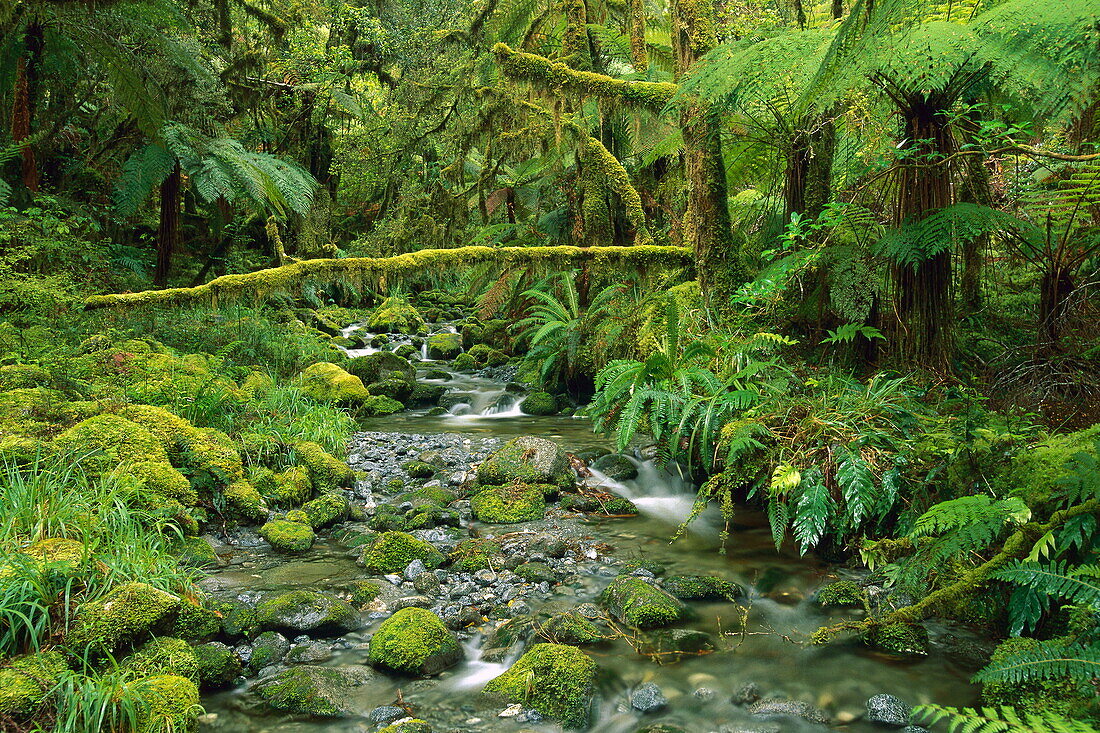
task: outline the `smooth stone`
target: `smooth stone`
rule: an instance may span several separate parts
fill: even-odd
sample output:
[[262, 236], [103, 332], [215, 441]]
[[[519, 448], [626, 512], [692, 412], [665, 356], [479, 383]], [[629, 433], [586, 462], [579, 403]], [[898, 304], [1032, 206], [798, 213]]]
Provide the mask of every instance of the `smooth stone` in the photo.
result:
[[895, 696], [887, 694], [879, 694], [868, 699], [866, 704], [867, 710], [867, 720], [871, 722], [902, 727], [909, 725], [911, 719], [912, 711], [910, 706]]
[[630, 703], [633, 708], [645, 714], [657, 711], [663, 708], [667, 705], [667, 699], [657, 685], [653, 683], [647, 683], [640, 686], [631, 693], [630, 698]]

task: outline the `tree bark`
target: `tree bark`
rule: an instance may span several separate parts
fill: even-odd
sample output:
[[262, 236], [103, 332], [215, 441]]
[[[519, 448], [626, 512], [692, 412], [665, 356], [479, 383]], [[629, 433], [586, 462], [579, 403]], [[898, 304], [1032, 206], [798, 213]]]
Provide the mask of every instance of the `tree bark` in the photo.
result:
[[629, 24], [630, 28], [630, 43], [632, 62], [636, 71], [643, 72], [648, 69], [648, 58], [645, 31], [645, 15], [644, 0], [630, 0]]
[[166, 287], [173, 254], [178, 245], [181, 198], [181, 168], [178, 161], [172, 171], [160, 187], [160, 219], [157, 240], [157, 261], [154, 276], [154, 285], [159, 288]]
[[[982, 302], [981, 281], [984, 254], [989, 242], [988, 235], [969, 239], [963, 246], [962, 255], [962, 271], [960, 280], [961, 304], [964, 311], [972, 313], [980, 309]], [[991, 177], [983, 156], [970, 156], [967, 161], [965, 184], [962, 189], [960, 199], [965, 202], [986, 206], [992, 206]]]
[[[11, 130], [12, 141], [17, 144], [28, 140], [31, 135], [38, 89], [38, 68], [44, 44], [44, 31], [42, 25], [35, 20], [27, 25], [24, 37], [24, 56], [18, 60], [14, 85]], [[21, 177], [24, 185], [30, 192], [38, 192], [40, 187], [40, 178], [35, 152], [31, 144], [27, 142], [21, 148]]]

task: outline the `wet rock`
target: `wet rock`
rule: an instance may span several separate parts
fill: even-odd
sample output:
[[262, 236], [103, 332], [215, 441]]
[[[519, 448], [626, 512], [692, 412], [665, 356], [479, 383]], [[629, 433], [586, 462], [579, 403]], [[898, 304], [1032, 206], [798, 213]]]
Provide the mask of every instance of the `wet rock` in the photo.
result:
[[633, 708], [645, 714], [655, 712], [664, 708], [667, 704], [667, 700], [659, 687], [653, 683], [647, 683], [642, 685], [632, 692], [630, 696], [630, 703]]
[[667, 578], [663, 584], [663, 588], [673, 596], [682, 600], [733, 600], [744, 595], [744, 591], [738, 585], [722, 578], [712, 576], [690, 575], [678, 575]]
[[285, 661], [288, 664], [317, 664], [327, 661], [332, 658], [333, 654], [332, 649], [328, 646], [320, 642], [314, 641], [309, 642], [294, 644], [286, 654]]
[[260, 605], [257, 609], [257, 621], [262, 629], [294, 633], [306, 633], [318, 636], [339, 636], [359, 628], [359, 616], [354, 607], [334, 595], [304, 590], [298, 590], [281, 595]]
[[516, 575], [531, 583], [538, 583], [545, 582], [553, 584], [557, 582], [557, 578], [556, 574], [546, 563], [540, 562], [527, 562], [516, 567], [514, 571]]
[[198, 664], [198, 680], [203, 690], [214, 690], [229, 687], [242, 672], [241, 662], [233, 650], [224, 644], [217, 642], [208, 642], [194, 647], [193, 651]]
[[379, 706], [370, 711], [368, 715], [368, 720], [373, 723], [378, 724], [383, 724], [395, 721], [405, 717], [406, 713], [402, 708], [395, 706]]
[[865, 593], [862, 588], [855, 582], [851, 580], [840, 580], [824, 586], [816, 594], [814, 599], [821, 607], [839, 607], [862, 608], [865, 597]]
[[525, 436], [510, 441], [479, 465], [477, 475], [480, 483], [488, 485], [503, 485], [518, 481], [522, 482], [551, 484], [562, 487], [571, 487], [575, 482], [575, 475], [571, 468], [565, 452], [554, 442], [541, 438]]
[[405, 579], [411, 581], [415, 580], [420, 575], [428, 571], [422, 559], [415, 559], [406, 567], [403, 574]]
[[895, 696], [887, 694], [880, 694], [869, 698], [866, 704], [867, 710], [867, 720], [871, 722], [901, 727], [909, 725], [912, 711], [910, 706]]
[[353, 698], [351, 690], [372, 678], [375, 674], [369, 668], [360, 666], [326, 667], [302, 665], [280, 671], [255, 683], [249, 692], [275, 711], [318, 717], [341, 717], [352, 713], [351, 703]]
[[591, 467], [615, 481], [624, 481], [636, 479], [638, 475], [638, 469], [634, 462], [622, 454], [610, 454], [595, 458], [591, 463]]
[[427, 572], [416, 576], [413, 582], [415, 590], [419, 593], [428, 596], [435, 596], [439, 594], [441, 589], [441, 585], [440, 581], [433, 573]]
[[497, 695], [533, 708], [543, 715], [560, 721], [566, 728], [582, 728], [588, 726], [589, 712], [596, 681], [597, 669], [595, 662], [575, 647], [555, 644], [537, 644], [529, 650], [504, 674], [490, 681], [483, 690], [488, 695]]
[[745, 684], [736, 692], [732, 695], [731, 702], [735, 705], [748, 705], [756, 702], [761, 699], [761, 692], [759, 687], [755, 682], [750, 682]]
[[918, 624], [908, 624], [899, 622], [874, 627], [864, 635], [864, 643], [876, 650], [897, 656], [908, 657], [926, 657], [929, 652], [929, 638], [928, 633], [924, 627]]
[[748, 709], [749, 713], [758, 717], [776, 717], [781, 716], [801, 718], [809, 722], [823, 725], [827, 725], [829, 721], [824, 712], [814, 706], [804, 702], [785, 698], [765, 698], [750, 705]]
[[543, 637], [556, 643], [574, 645], [582, 645], [596, 643], [604, 639], [601, 629], [587, 619], [576, 613], [564, 612], [553, 616], [540, 626], [538, 633]]
[[406, 596], [393, 601], [389, 606], [395, 610], [399, 610], [405, 608], [421, 608], [423, 609], [430, 608], [433, 604], [432, 600], [425, 596]]
[[271, 631], [262, 632], [253, 642], [248, 660], [248, 668], [254, 672], [279, 662], [283, 659], [290, 648], [290, 641], [281, 634]]
[[629, 576], [620, 576], [611, 582], [600, 596], [600, 603], [621, 621], [635, 628], [647, 629], [671, 625], [687, 615], [687, 608], [683, 603], [662, 589], [639, 577]]
[[417, 608], [403, 608], [385, 621], [370, 640], [369, 657], [371, 664], [405, 674], [431, 676], [439, 673], [457, 664], [463, 658], [463, 651], [455, 636], [433, 612]]

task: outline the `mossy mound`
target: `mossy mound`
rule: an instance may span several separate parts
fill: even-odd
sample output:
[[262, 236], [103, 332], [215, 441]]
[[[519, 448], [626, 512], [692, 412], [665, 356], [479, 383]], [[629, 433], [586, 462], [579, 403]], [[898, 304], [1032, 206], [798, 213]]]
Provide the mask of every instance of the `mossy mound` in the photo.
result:
[[930, 647], [928, 631], [920, 624], [909, 624], [898, 622], [873, 627], [864, 635], [863, 642], [872, 648], [893, 655], [911, 657], [923, 657], [928, 655]]
[[418, 460], [412, 460], [402, 464], [402, 470], [412, 478], [430, 478], [435, 474], [436, 470], [431, 464]]
[[405, 608], [398, 611], [381, 625], [369, 642], [369, 659], [371, 664], [404, 674], [415, 676], [433, 676], [457, 664], [463, 658], [463, 650], [456, 637], [433, 612], [418, 608]]
[[312, 492], [312, 484], [308, 471], [302, 467], [292, 467], [280, 473], [276, 473], [268, 468], [261, 467], [252, 469], [249, 475], [249, 480], [268, 504], [276, 508], [289, 508], [299, 506], [310, 499]]
[[587, 726], [590, 715], [589, 708], [596, 685], [597, 667], [594, 661], [576, 647], [556, 644], [537, 644], [521, 656], [507, 672], [489, 682], [483, 690], [489, 694], [498, 694], [511, 701], [533, 708], [546, 717], [557, 719], [567, 728], [582, 728]]
[[526, 484], [514, 484], [505, 486], [491, 486], [483, 488], [471, 501], [471, 508], [475, 517], [481, 522], [506, 524], [540, 520], [545, 516], [546, 507], [544, 495], [539, 487]]
[[454, 493], [439, 486], [424, 486], [398, 495], [395, 500], [398, 504], [410, 502], [416, 507], [428, 504], [444, 507], [455, 501], [457, 497]]
[[327, 667], [300, 665], [283, 670], [261, 680], [252, 687], [251, 691], [275, 711], [326, 718], [342, 717], [352, 713], [351, 702], [351, 690], [369, 680], [373, 676], [368, 667]]
[[14, 719], [29, 720], [37, 717], [41, 707], [46, 703], [59, 678], [67, 669], [63, 656], [57, 652], [40, 652], [14, 659], [6, 666], [0, 669], [0, 719]]
[[1089, 455], [1095, 460], [1100, 457], [1097, 453], [1097, 442], [1100, 437], [1100, 423], [1078, 432], [1051, 436], [1017, 455], [990, 480], [991, 487], [1000, 495], [1010, 493], [1020, 496], [1029, 506], [1034, 507], [1046, 503], [1054, 493], [1060, 490], [1065, 476], [1067, 463], [1079, 453]]
[[136, 677], [147, 677], [157, 675], [177, 675], [197, 682], [199, 673], [198, 661], [190, 644], [182, 639], [170, 637], [159, 637], [147, 642], [123, 660], [120, 667]]
[[180, 606], [181, 599], [145, 583], [131, 582], [117, 587], [100, 599], [84, 603], [78, 608], [75, 620], [65, 638], [66, 644], [71, 648], [80, 652], [87, 650], [92, 656], [115, 653], [127, 645], [142, 641], [171, 621]]
[[347, 365], [347, 371], [361, 379], [364, 384], [369, 384], [390, 379], [399, 379], [406, 382], [414, 382], [416, 374], [415, 369], [407, 359], [392, 352], [381, 351], [375, 353], [350, 359]]
[[508, 355], [501, 351], [493, 348], [485, 344], [475, 344], [467, 352], [476, 362], [480, 366], [494, 367], [506, 364], [509, 360]]
[[136, 733], [161, 733], [166, 730], [176, 733], [186, 733], [195, 730], [197, 717], [201, 710], [197, 685], [192, 680], [176, 675], [158, 675], [136, 680], [127, 684], [128, 689], [134, 692], [142, 701], [138, 718]]
[[386, 299], [372, 314], [367, 321], [366, 328], [371, 331], [393, 333], [414, 334], [425, 326], [425, 322], [419, 311], [404, 298], [399, 296], [391, 296]]
[[393, 377], [382, 380], [368, 383], [367, 388], [372, 395], [378, 395], [387, 397], [404, 404], [413, 392], [415, 385], [412, 381]]
[[301, 510], [307, 517], [311, 527], [318, 529], [331, 525], [347, 516], [349, 509], [348, 501], [343, 495], [335, 493], [326, 493], [302, 505]]
[[591, 467], [615, 481], [626, 481], [636, 479], [638, 475], [638, 469], [635, 463], [625, 456], [620, 454], [608, 454], [596, 458], [591, 462]]
[[266, 523], [260, 528], [259, 533], [275, 550], [288, 553], [301, 553], [311, 548], [315, 540], [314, 530], [307, 524], [284, 520], [275, 520]]
[[167, 453], [159, 440], [151, 432], [140, 425], [117, 415], [101, 414], [84, 420], [57, 436], [53, 444], [59, 452], [85, 456], [91, 454], [90, 465], [105, 472], [121, 463], [136, 464], [151, 461], [164, 464], [169, 462]]
[[364, 547], [359, 564], [370, 572], [379, 574], [401, 572], [414, 560], [420, 560], [429, 568], [440, 566], [444, 560], [442, 553], [430, 544], [403, 532], [392, 531], [381, 534]]
[[321, 362], [304, 369], [300, 376], [300, 385], [303, 393], [319, 402], [347, 406], [357, 406], [366, 402], [371, 396], [360, 378], [346, 371], [337, 365], [329, 362]]
[[455, 333], [440, 333], [429, 336], [427, 340], [427, 351], [429, 358], [437, 360], [451, 360], [458, 356], [463, 351], [463, 340], [461, 334]]
[[577, 480], [565, 453], [557, 444], [545, 439], [528, 436], [523, 436], [510, 441], [486, 459], [478, 468], [477, 476], [479, 483], [486, 485], [502, 485], [515, 482], [552, 484], [564, 488], [572, 487]]
[[373, 582], [365, 580], [358, 580], [353, 583], [350, 590], [351, 602], [354, 605], [361, 606], [369, 603], [375, 599], [381, 592], [381, 587], [377, 584]]
[[312, 442], [303, 442], [297, 444], [294, 449], [295, 454], [298, 459], [306, 468], [315, 491], [319, 493], [328, 492], [339, 488], [350, 487], [354, 482], [354, 473], [346, 463], [326, 452], [319, 444]]
[[604, 636], [599, 628], [589, 620], [577, 613], [569, 612], [563, 612], [553, 616], [539, 627], [538, 634], [552, 643], [572, 645], [576, 646], [597, 643], [603, 640]]
[[218, 634], [221, 628], [221, 618], [215, 610], [198, 600], [183, 597], [175, 618], [168, 630], [171, 636], [177, 637], [190, 641], [204, 641]]
[[359, 626], [359, 614], [353, 606], [333, 595], [307, 590], [298, 590], [286, 593], [259, 605], [256, 610], [257, 620], [261, 628], [295, 635], [305, 633], [315, 636], [340, 635], [356, 630]]
[[521, 401], [519, 407], [521, 411], [525, 414], [536, 416], [548, 416], [557, 414], [558, 410], [557, 399], [551, 394], [544, 392], [532, 392]]
[[451, 365], [454, 370], [458, 372], [470, 372], [476, 370], [478, 365], [474, 357], [467, 353], [461, 353], [453, 359]]
[[426, 721], [414, 718], [409, 718], [400, 720], [379, 730], [378, 733], [432, 733], [432, 728]]
[[360, 410], [360, 414], [366, 417], [387, 416], [401, 411], [405, 409], [404, 404], [399, 401], [383, 395], [374, 395], [364, 402]]
[[858, 583], [850, 580], [839, 580], [822, 587], [816, 594], [814, 599], [817, 604], [823, 607], [844, 607], [859, 608], [863, 606], [865, 593]]
[[682, 602], [665, 591], [637, 576], [620, 576], [612, 581], [600, 596], [600, 602], [621, 621], [635, 628], [646, 629], [671, 625], [687, 615], [687, 608]]
[[495, 564], [499, 568], [503, 563], [504, 559], [499, 541], [488, 539], [472, 538], [461, 541], [450, 554], [448, 558], [454, 571], [471, 573], [483, 569], [488, 569]]
[[669, 576], [663, 583], [663, 589], [673, 596], [681, 600], [733, 600], [744, 595], [743, 589], [736, 584], [725, 579], [713, 576], [687, 575]]
[[49, 387], [53, 381], [50, 373], [38, 365], [26, 364], [9, 364], [0, 367], [0, 389], [6, 390], [25, 389], [40, 387]]
[[210, 642], [194, 646], [193, 651], [197, 664], [198, 680], [201, 688], [205, 690], [215, 690], [227, 688], [242, 674], [242, 668], [239, 660], [233, 650], [224, 644], [217, 642]]
[[223, 493], [229, 515], [234, 518], [241, 519], [251, 522], [260, 522], [266, 519], [269, 511], [265, 501], [257, 490], [250, 482], [242, 479], [233, 483], [224, 489]]
[[183, 566], [193, 568], [204, 568], [217, 566], [219, 561], [210, 542], [202, 537], [186, 537], [173, 545], [173, 551], [179, 558], [179, 563]]

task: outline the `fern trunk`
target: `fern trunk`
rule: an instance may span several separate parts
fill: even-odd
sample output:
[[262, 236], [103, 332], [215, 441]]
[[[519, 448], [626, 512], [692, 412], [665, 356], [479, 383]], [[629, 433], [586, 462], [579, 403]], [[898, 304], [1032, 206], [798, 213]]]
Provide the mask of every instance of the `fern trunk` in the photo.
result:
[[172, 171], [160, 186], [160, 217], [157, 240], [157, 261], [154, 276], [154, 285], [159, 288], [166, 287], [173, 254], [178, 243], [181, 199], [181, 167], [178, 160]]
[[[967, 239], [963, 245], [962, 256], [962, 270], [960, 283], [962, 307], [968, 312], [976, 312], [981, 306], [982, 301], [981, 282], [984, 252], [988, 249], [989, 237], [984, 235]], [[992, 207], [991, 177], [983, 156], [970, 156], [968, 160], [965, 183], [960, 197], [962, 201]]]
[[[18, 60], [13, 91], [11, 134], [13, 142], [18, 143], [25, 141], [31, 136], [38, 82], [38, 69], [44, 45], [44, 30], [41, 24], [33, 20], [27, 27], [24, 37], [24, 56]], [[41, 186], [35, 151], [29, 142], [21, 148], [21, 178], [25, 187], [32, 192], [37, 192]]]
[[835, 147], [835, 128], [831, 121], [819, 119], [800, 124], [792, 138], [790, 151], [788, 157], [784, 184], [785, 220], [789, 221], [792, 214], [797, 213], [806, 218], [815, 218], [820, 214], [831, 197], [832, 164]]
[[636, 71], [643, 72], [648, 68], [648, 58], [645, 34], [645, 13], [644, 0], [630, 0], [630, 12], [629, 16], [630, 34], [630, 45], [632, 62]]
[[1043, 273], [1040, 282], [1038, 345], [1040, 354], [1052, 355], [1061, 351], [1062, 331], [1071, 306], [1071, 300], [1075, 287], [1072, 270], [1054, 264]]
[[[943, 370], [947, 368], [953, 343], [953, 316], [952, 251], [948, 248], [923, 258], [914, 265], [899, 264], [894, 267], [895, 309], [898, 323], [894, 341], [895, 350], [903, 363]], [[927, 101], [922, 96], [903, 109], [903, 149], [907, 154], [906, 161], [899, 166], [893, 223], [900, 227], [906, 222], [917, 222], [929, 214], [952, 204], [951, 166], [943, 160], [955, 150], [952, 131], [946, 120], [945, 109], [936, 103]]]

